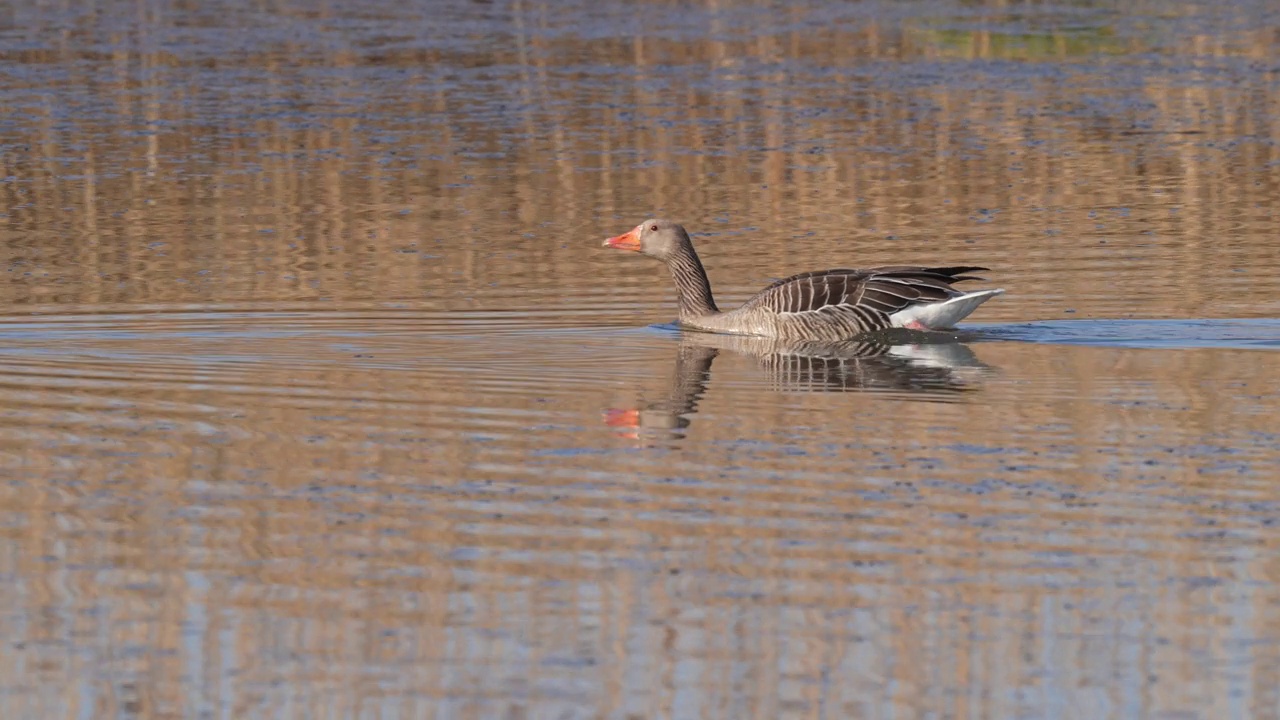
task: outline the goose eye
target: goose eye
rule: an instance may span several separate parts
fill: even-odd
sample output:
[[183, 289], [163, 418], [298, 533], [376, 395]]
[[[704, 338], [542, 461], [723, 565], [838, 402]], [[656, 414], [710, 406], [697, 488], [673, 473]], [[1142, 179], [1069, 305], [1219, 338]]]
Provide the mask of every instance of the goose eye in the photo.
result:
[[650, 231], [655, 231], [655, 233], [658, 229], [658, 226], [655, 224], [650, 226]]

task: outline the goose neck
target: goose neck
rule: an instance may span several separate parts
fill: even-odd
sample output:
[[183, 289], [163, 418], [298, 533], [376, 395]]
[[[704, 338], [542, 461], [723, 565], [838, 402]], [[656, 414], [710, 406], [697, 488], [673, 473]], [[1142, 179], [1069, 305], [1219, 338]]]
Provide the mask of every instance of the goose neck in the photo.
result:
[[681, 321], [720, 313], [714, 301], [708, 277], [700, 260], [690, 244], [684, 243], [667, 259], [667, 264], [678, 290], [680, 315]]

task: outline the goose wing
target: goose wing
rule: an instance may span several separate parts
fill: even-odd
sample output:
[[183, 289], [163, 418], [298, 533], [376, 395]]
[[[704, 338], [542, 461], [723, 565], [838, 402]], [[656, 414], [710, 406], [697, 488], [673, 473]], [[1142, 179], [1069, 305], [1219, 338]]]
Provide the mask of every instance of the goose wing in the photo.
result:
[[801, 316], [815, 313], [830, 316], [850, 315], [868, 330], [888, 327], [888, 316], [915, 305], [944, 301], [958, 293], [951, 285], [956, 282], [979, 279], [966, 273], [987, 270], [980, 267], [967, 266], [945, 267], [884, 266], [866, 269], [836, 269], [798, 274], [775, 282], [747, 301], [742, 309], [753, 308], [782, 315]]

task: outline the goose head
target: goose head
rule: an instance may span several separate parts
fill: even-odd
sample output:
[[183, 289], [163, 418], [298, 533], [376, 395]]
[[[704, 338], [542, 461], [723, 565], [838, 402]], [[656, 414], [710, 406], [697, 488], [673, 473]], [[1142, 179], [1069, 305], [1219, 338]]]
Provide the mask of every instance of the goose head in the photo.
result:
[[648, 219], [626, 233], [605, 240], [603, 246], [638, 252], [660, 260], [666, 260], [689, 246], [691, 242], [687, 233], [681, 225], [670, 220], [658, 219]]

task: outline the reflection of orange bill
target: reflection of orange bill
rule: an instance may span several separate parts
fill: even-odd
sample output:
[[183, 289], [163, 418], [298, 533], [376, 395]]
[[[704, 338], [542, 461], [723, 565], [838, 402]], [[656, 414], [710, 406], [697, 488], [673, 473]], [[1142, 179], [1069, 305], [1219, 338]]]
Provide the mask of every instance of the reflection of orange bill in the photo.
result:
[[603, 411], [603, 415], [605, 424], [610, 427], [621, 428], [638, 428], [640, 423], [640, 411], [635, 409], [611, 408]]
[[640, 436], [640, 411], [636, 409], [612, 408], [603, 411], [602, 415], [606, 426], [616, 429], [618, 436], [628, 439], [638, 440]]

